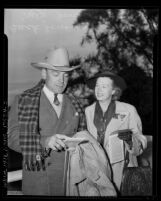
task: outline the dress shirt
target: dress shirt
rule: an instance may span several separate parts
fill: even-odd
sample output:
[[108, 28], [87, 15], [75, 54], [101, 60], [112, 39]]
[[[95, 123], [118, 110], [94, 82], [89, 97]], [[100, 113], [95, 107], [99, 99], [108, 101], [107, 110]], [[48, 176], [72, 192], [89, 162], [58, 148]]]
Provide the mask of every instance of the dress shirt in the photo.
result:
[[54, 102], [54, 93], [50, 90], [48, 89], [46, 85], [44, 85], [43, 90], [46, 96], [54, 109], [58, 117], [60, 116], [62, 105], [63, 98], [63, 94], [58, 94], [57, 97], [60, 103], [59, 105], [55, 105]]

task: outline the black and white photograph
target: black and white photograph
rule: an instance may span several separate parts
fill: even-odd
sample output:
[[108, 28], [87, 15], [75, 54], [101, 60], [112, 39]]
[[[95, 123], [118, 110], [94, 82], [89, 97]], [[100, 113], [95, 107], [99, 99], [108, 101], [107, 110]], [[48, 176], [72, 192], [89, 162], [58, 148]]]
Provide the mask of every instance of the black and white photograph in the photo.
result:
[[153, 146], [157, 134], [154, 129], [153, 104], [153, 85], [154, 69], [158, 69], [158, 43], [159, 9], [155, 7], [122, 8], [116, 7], [101, 8], [4, 8], [4, 32], [7, 42], [7, 66], [8, 70], [7, 107], [7, 135], [6, 197], [44, 196], [48, 197], [85, 197], [89, 198], [96, 197], [118, 198], [127, 197], [152, 197], [156, 194], [153, 185], [155, 177], [153, 174], [156, 164], [154, 160], [158, 149]]

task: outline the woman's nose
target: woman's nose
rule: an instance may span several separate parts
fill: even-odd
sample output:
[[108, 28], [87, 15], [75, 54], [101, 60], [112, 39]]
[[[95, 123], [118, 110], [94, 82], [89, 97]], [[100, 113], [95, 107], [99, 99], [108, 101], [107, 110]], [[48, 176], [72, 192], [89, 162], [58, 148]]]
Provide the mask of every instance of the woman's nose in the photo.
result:
[[101, 87], [97, 87], [97, 92], [101, 92], [102, 90], [102, 88]]

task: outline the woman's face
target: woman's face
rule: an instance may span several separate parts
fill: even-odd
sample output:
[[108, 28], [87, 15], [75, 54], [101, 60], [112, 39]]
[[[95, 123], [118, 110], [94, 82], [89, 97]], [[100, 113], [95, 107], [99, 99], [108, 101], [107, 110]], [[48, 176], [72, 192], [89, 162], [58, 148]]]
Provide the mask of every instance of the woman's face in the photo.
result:
[[109, 100], [111, 100], [112, 96], [113, 95], [115, 91], [114, 90], [113, 84], [113, 80], [108, 77], [99, 77], [96, 82], [95, 91], [95, 95], [97, 100], [102, 102], [103, 100], [103, 102]]

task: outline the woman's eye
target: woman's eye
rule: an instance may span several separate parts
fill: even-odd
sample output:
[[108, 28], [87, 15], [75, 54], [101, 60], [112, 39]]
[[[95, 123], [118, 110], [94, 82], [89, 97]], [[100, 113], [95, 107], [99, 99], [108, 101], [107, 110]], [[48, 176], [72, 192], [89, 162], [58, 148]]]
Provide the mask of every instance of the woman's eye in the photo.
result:
[[100, 86], [96, 85], [97, 88], [106, 88], [108, 87], [104, 85]]

